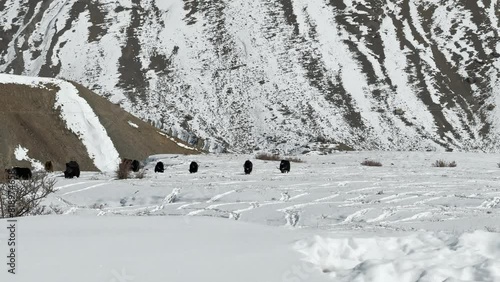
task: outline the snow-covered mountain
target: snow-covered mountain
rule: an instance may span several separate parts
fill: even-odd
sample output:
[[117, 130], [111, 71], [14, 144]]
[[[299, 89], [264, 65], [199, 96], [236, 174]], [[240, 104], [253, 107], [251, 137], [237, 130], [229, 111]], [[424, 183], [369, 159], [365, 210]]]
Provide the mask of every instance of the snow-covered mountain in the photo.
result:
[[441, 150], [448, 147], [457, 149], [498, 151], [500, 147], [500, 109], [496, 106], [500, 97], [500, 3], [496, 0], [370, 0], [274, 0], [212, 0], [96, 0], [34, 1], [0, 0], [0, 72], [64, 78], [76, 81], [115, 102], [144, 120], [192, 144], [201, 145], [212, 151], [278, 150], [293, 153], [301, 152], [318, 143], [342, 143], [357, 149]]

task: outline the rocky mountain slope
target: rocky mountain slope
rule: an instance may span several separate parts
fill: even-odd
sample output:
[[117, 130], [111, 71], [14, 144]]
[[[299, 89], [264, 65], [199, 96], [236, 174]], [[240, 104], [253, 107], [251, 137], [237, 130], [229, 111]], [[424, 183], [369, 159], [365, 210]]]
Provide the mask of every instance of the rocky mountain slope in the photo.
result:
[[445, 149], [499, 151], [500, 47], [500, 5], [498, 0], [356, 0], [211, 0], [94, 0], [36, 1], [0, 0], [0, 72], [63, 78], [76, 81], [105, 97], [144, 120], [182, 139], [211, 151], [231, 151], [274, 150], [295, 153], [309, 151], [312, 145], [342, 143], [357, 149], [440, 150]]
[[56, 79], [44, 79], [0, 74], [0, 163], [2, 168], [18, 165], [25, 165], [41, 169], [45, 160], [52, 160], [55, 170], [64, 170], [66, 161], [77, 160], [82, 170], [91, 170], [112, 171], [116, 169], [120, 158], [127, 158], [145, 160], [149, 155], [159, 153], [197, 154], [199, 150], [189, 147], [182, 142], [170, 137], [147, 123], [142, 121], [80, 85]]

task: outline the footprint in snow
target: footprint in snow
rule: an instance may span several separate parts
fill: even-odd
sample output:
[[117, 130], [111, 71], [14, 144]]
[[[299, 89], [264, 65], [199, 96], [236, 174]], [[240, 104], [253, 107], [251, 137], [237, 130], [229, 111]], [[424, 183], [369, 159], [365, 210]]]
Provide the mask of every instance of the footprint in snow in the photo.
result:
[[286, 202], [287, 201], [290, 199], [290, 194], [289, 196], [288, 192], [282, 192], [281, 195], [280, 201]]
[[286, 210], [285, 213], [285, 217], [287, 224], [288, 225], [294, 227], [296, 226], [300, 218], [299, 213], [299, 211], [295, 210]]

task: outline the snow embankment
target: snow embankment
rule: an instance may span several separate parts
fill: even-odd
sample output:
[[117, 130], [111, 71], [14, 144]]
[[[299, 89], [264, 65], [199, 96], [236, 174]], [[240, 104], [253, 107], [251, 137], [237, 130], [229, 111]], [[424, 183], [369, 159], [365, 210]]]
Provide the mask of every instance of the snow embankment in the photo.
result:
[[308, 262], [312, 263], [331, 276], [334, 281], [380, 282], [393, 281], [403, 282], [424, 281], [500, 281], [500, 234], [481, 231], [476, 231], [472, 233], [465, 233], [457, 237], [440, 233], [424, 233], [403, 237], [345, 238], [324, 238], [317, 236], [310, 240], [301, 241], [296, 244], [296, 249], [305, 255]]
[[[129, 282], [151, 282], [156, 281], [183, 282], [192, 281], [215, 282], [233, 281], [244, 282], [269, 281], [297, 281], [287, 280], [300, 260], [300, 255], [291, 248], [291, 244], [304, 236], [301, 232], [216, 218], [170, 217], [122, 217], [44, 216], [18, 219], [17, 243], [17, 264], [15, 276], [7, 272], [8, 265], [4, 262], [0, 267], [0, 281], [15, 282], [19, 281], [86, 282], [102, 281]], [[0, 219], [0, 246], [7, 246], [7, 222]], [[312, 281], [329, 281], [329, 277], [318, 271], [310, 274]]]
[[119, 154], [107, 132], [100, 122], [99, 119], [85, 99], [78, 94], [78, 91], [71, 83], [57, 79], [29, 77], [4, 74], [0, 74], [0, 83], [5, 84], [10, 83], [42, 88], [47, 84], [51, 84], [56, 85], [59, 89], [56, 95], [55, 109], [59, 109], [61, 114], [61, 118], [65, 121], [67, 128], [76, 134], [86, 148], [90, 158], [94, 160], [94, 164], [100, 171], [110, 171], [115, 170], [119, 162]]

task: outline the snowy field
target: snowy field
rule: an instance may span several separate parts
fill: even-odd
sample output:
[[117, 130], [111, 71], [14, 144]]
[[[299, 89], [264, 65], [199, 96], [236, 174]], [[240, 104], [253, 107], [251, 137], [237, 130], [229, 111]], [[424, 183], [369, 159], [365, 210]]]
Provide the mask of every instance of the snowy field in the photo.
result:
[[[63, 179], [61, 173], [55, 173], [58, 191], [44, 203], [59, 209], [64, 215], [20, 219], [18, 223], [19, 267], [15, 280], [0, 268], [0, 281], [283, 281], [500, 281], [500, 167], [500, 154], [464, 153], [366, 152], [349, 152], [323, 156], [304, 156], [301, 163], [292, 163], [290, 174], [281, 174], [277, 168], [278, 162], [256, 160], [246, 155], [215, 155], [201, 156], [163, 155], [150, 157], [144, 179], [115, 180], [112, 173], [84, 172], [79, 179]], [[440, 169], [431, 165], [437, 160], [456, 161], [457, 167]], [[243, 161], [251, 159], [255, 168], [251, 175], [243, 175]], [[155, 174], [152, 169], [158, 159], [166, 164], [165, 174]], [[199, 173], [190, 174], [187, 169], [192, 159], [200, 164]], [[359, 164], [367, 159], [382, 162], [382, 167], [367, 167]], [[6, 233], [0, 233], [0, 249], [6, 249]]]

